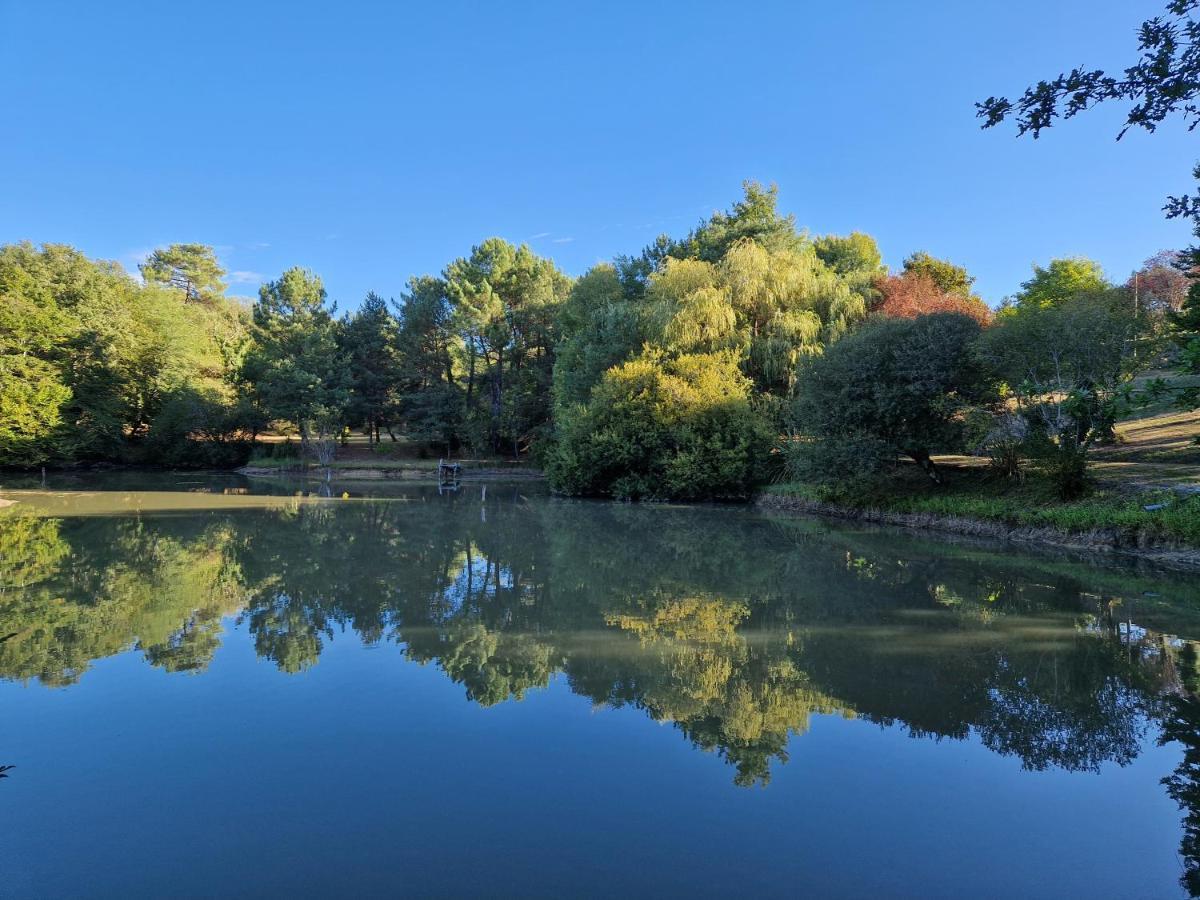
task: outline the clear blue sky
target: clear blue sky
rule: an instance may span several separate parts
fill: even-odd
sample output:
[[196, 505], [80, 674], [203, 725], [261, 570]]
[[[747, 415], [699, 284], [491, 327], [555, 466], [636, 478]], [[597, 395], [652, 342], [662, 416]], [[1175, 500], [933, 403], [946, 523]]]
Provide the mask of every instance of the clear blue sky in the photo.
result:
[[220, 2], [193, 3], [0, 0], [0, 240], [62, 241], [132, 268], [149, 247], [194, 240], [215, 245], [243, 295], [292, 264], [315, 269], [344, 309], [372, 290], [395, 296], [411, 274], [433, 272], [489, 235], [527, 242], [574, 274], [617, 253], [635, 252], [661, 231], [681, 235], [705, 215], [738, 199], [743, 178], [778, 183], [782, 206], [813, 232], [869, 231], [893, 267], [916, 248], [966, 264], [986, 298], [995, 303], [1028, 276], [1030, 264], [1058, 255], [1087, 254], [1121, 279], [1151, 252], [1187, 243], [1188, 228], [1162, 219], [1164, 196], [1189, 190], [1200, 141], [1177, 123], [1115, 142], [1121, 110], [1097, 110], [1034, 141], [976, 127], [973, 102], [993, 93], [1018, 93], [1028, 82], [1078, 63], [1117, 67], [1132, 61], [1135, 27], [1166, 0], [995, 0], [991, 2], [696, 3]]

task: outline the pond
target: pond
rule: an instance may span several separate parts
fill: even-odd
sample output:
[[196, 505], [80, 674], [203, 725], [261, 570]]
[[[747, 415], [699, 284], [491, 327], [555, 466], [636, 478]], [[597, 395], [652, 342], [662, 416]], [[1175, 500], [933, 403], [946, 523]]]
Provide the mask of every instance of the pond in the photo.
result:
[[246, 481], [231, 475], [50, 476], [46, 489], [9, 480], [0, 495], [19, 502], [0, 512], [0, 767], [0, 865], [0, 896], [494, 895], [1045, 896], [1172, 897], [1200, 888], [1200, 579], [1130, 566], [733, 508], [594, 503], [553, 498], [539, 484], [465, 484], [457, 491], [406, 485], [315, 489], [312, 485]]

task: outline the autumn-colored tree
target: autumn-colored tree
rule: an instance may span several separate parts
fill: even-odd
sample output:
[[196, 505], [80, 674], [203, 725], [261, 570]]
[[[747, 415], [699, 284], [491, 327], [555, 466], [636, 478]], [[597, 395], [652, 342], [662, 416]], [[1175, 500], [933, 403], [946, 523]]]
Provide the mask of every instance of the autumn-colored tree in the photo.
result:
[[1185, 258], [1179, 251], [1163, 250], [1148, 258], [1130, 278], [1126, 286], [1137, 298], [1139, 308], [1155, 311], [1179, 311], [1186, 300], [1191, 279], [1179, 266]]
[[907, 271], [901, 275], [885, 277], [877, 280], [875, 286], [881, 298], [874, 307], [874, 311], [889, 317], [900, 318], [913, 318], [934, 313], [952, 312], [966, 315], [985, 325], [991, 320], [991, 311], [984, 301], [976, 295], [947, 290], [940, 286], [931, 275], [923, 271]]

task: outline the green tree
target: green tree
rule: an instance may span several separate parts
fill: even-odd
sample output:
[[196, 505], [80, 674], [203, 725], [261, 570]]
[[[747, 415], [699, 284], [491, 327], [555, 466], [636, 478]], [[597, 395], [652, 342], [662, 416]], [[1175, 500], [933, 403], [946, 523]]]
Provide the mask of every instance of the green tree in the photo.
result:
[[599, 263], [575, 282], [558, 314], [559, 340], [553, 372], [553, 386], [557, 415], [572, 405], [586, 403], [594, 386], [608, 369], [633, 357], [640, 349], [645, 339], [646, 317], [642, 304], [629, 298], [617, 267]]
[[875, 473], [902, 454], [916, 461], [935, 483], [942, 483], [942, 474], [931, 458], [934, 454], [960, 451], [964, 444], [963, 411], [987, 399], [987, 384], [971, 350], [981, 331], [978, 321], [961, 314], [943, 313], [908, 319], [878, 319], [809, 360], [800, 377], [794, 417], [800, 433], [790, 448], [793, 473], [803, 478], [829, 482]]
[[399, 411], [408, 434], [416, 439], [442, 445], [447, 453], [458, 448], [463, 436], [463, 394], [456, 380], [455, 357], [463, 355], [460, 340], [454, 329], [454, 314], [444, 281], [431, 275], [411, 278], [397, 308], [399, 323], [397, 338], [399, 361]]
[[844, 237], [833, 235], [817, 238], [813, 243], [816, 254], [826, 266], [843, 278], [854, 292], [863, 297], [869, 307], [878, 299], [878, 292], [875, 287], [876, 282], [887, 275], [887, 267], [883, 264], [882, 255], [874, 238], [862, 232], [854, 232]]
[[222, 296], [225, 290], [223, 282], [225, 271], [219, 263], [212, 247], [201, 244], [172, 244], [167, 247], [156, 249], [139, 268], [143, 277], [148, 284], [166, 285], [181, 291], [188, 301], [209, 300]]
[[287, 270], [279, 279], [262, 285], [253, 313], [255, 343], [245, 359], [245, 379], [257, 394], [268, 417], [292, 422], [299, 430], [304, 447], [325, 464], [333, 458], [333, 437], [341, 427], [349, 393], [346, 364], [339, 350], [336, 323], [326, 303], [326, 292], [319, 277], [298, 267]]
[[[0, 441], [9, 464], [28, 465], [47, 460], [99, 459], [148, 462], [146, 441], [170, 399], [186, 388], [217, 395], [232, 403], [233, 388], [226, 378], [231, 355], [244, 339], [246, 322], [240, 308], [217, 297], [204, 304], [189, 303], [182, 293], [153, 284], [139, 285], [114, 264], [92, 261], [67, 246], [21, 244], [0, 248], [0, 288], [4, 301], [0, 316], [0, 359], [7, 376], [0, 380]], [[180, 427], [173, 432], [178, 440], [191, 443], [190, 430]], [[160, 435], [155, 442], [155, 454], [167, 447]]]
[[397, 405], [396, 392], [400, 376], [397, 344], [398, 328], [385, 300], [371, 291], [357, 311], [343, 319], [339, 333], [343, 355], [347, 363], [350, 392], [347, 414], [350, 424], [365, 426], [370, 442], [378, 442], [381, 428], [388, 427]]
[[0, 249], [0, 465], [31, 465], [43, 462], [56, 451], [55, 437], [60, 437], [64, 422], [64, 409], [73, 395], [60, 366], [68, 341], [79, 325], [59, 305], [54, 294], [45, 283], [39, 284], [25, 264], [34, 252], [28, 245]]
[[943, 292], [965, 296], [971, 296], [971, 287], [975, 280], [964, 267], [958, 266], [946, 260], [939, 259], [923, 251], [917, 251], [906, 258], [903, 265], [904, 273], [915, 275], [923, 274], [930, 278]]
[[718, 211], [698, 226], [682, 241], [670, 244], [669, 255], [682, 259], [693, 258], [712, 263], [719, 261], [733, 245], [743, 240], [752, 240], [770, 250], [796, 249], [805, 241], [797, 231], [794, 215], [781, 215], [778, 211], [778, 189], [776, 185], [764, 186], [754, 181], [745, 181], [743, 185], [744, 196], [728, 211]]
[[1016, 308], [1045, 307], [1061, 303], [1079, 295], [1104, 292], [1112, 287], [1099, 264], [1085, 257], [1053, 258], [1045, 268], [1035, 264], [1033, 277], [1023, 283], [1013, 299]]
[[1046, 461], [1063, 498], [1077, 497], [1086, 486], [1087, 451], [1099, 440], [1108, 437], [1127, 399], [1126, 385], [1134, 368], [1132, 349], [1139, 325], [1125, 297], [1112, 294], [1082, 295], [1054, 304], [1018, 306], [1016, 312], [1000, 318], [980, 341], [980, 357], [1008, 385], [1020, 409], [1034, 430], [1034, 447]]
[[527, 449], [546, 428], [550, 418], [555, 316], [570, 287], [570, 280], [549, 261], [536, 256], [527, 246], [516, 247], [500, 238], [491, 238], [472, 249], [471, 256], [453, 261], [444, 273], [447, 290], [455, 306], [455, 321], [465, 358], [462, 363], [466, 375], [465, 400], [469, 414], [477, 424], [476, 440], [498, 453], [506, 449], [515, 453]]
[[[1200, 282], [1193, 282], [1188, 291], [1187, 296], [1180, 310], [1170, 318], [1171, 334], [1180, 351], [1179, 362], [1179, 369], [1182, 374], [1193, 376], [1200, 376]], [[1200, 406], [1200, 383], [1183, 389], [1177, 397], [1178, 404], [1186, 409]]]
[[774, 433], [768, 421], [755, 408], [751, 395], [752, 384], [740, 371], [737, 354], [725, 353], [666, 356], [650, 353], [610, 369], [592, 391], [588, 404], [572, 407], [559, 424], [559, 440], [549, 460], [548, 473], [554, 487], [572, 494], [625, 498], [670, 497], [686, 499], [745, 497], [766, 478], [766, 462]]

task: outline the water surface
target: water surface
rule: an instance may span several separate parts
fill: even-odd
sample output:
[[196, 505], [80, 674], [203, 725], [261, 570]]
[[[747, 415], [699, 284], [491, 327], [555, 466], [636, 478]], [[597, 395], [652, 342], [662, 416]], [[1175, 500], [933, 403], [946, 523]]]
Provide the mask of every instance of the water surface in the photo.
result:
[[312, 486], [204, 476], [117, 474], [0, 490], [18, 504], [0, 512], [0, 767], [0, 884], [0, 896], [495, 895], [1059, 896], [1172, 897], [1200, 889], [1200, 580], [1106, 563], [725, 508], [590, 503], [552, 498], [536, 485], [469, 485], [454, 493], [408, 485], [320, 498]]

